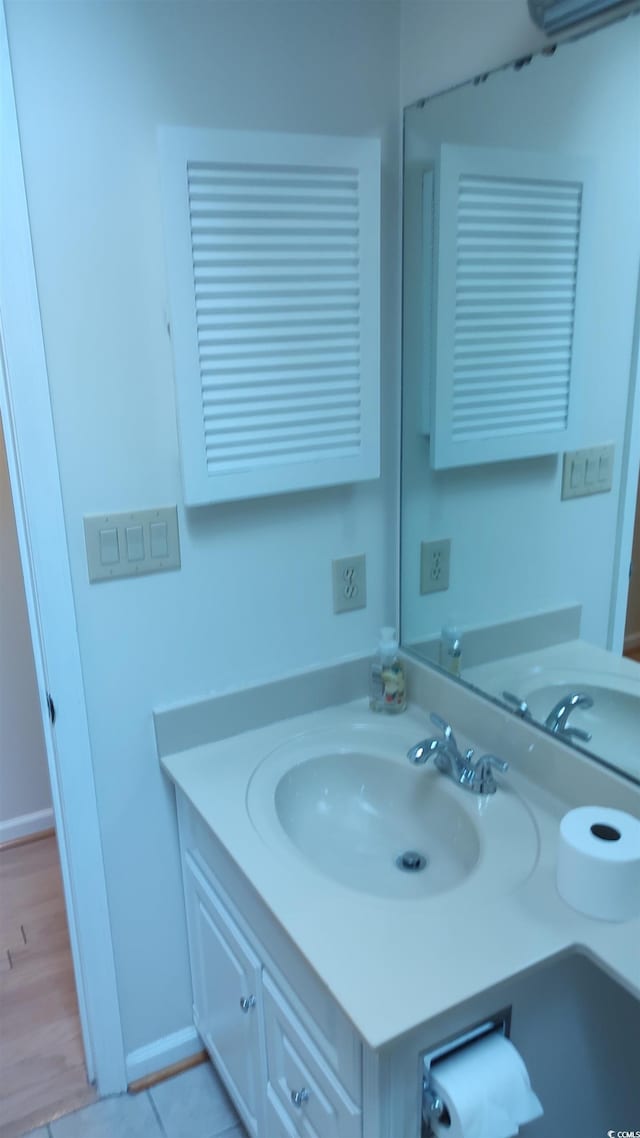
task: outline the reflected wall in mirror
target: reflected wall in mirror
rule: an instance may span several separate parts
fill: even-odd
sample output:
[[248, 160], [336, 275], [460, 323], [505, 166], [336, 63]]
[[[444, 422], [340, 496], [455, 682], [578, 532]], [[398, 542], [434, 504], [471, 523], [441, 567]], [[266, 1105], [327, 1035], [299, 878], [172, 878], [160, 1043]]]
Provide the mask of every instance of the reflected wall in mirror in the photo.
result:
[[[638, 280], [640, 257], [640, 17], [634, 16], [405, 110], [401, 623], [404, 648], [450, 672], [640, 781], [640, 666], [632, 657], [640, 647], [640, 524], [636, 528], [636, 570], [629, 580], [640, 452], [637, 342]], [[451, 154], [459, 161], [452, 181]]]

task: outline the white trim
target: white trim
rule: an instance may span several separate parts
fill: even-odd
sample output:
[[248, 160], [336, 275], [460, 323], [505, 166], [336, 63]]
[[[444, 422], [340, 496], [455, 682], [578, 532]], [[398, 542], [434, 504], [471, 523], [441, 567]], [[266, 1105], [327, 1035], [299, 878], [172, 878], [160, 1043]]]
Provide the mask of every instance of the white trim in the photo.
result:
[[129, 1053], [126, 1058], [127, 1081], [129, 1084], [188, 1058], [202, 1050], [204, 1045], [195, 1027], [191, 1026], [160, 1038], [153, 1042]]
[[[4, 10], [0, 1], [0, 330], [1, 334], [0, 413], [3, 423], [44, 732], [88, 1076], [96, 1081], [101, 1095], [125, 1090], [126, 1083], [124, 1055], [84, 690], [48, 383]], [[58, 713], [54, 729], [48, 720], [47, 690], [51, 690]]]
[[621, 464], [621, 482], [610, 613], [608, 644], [609, 649], [618, 655], [623, 649], [629, 589], [629, 569], [631, 561], [638, 492], [638, 474], [640, 467], [640, 275], [636, 297], [636, 314], [626, 422], [627, 426]]
[[54, 827], [55, 823], [53, 809], [49, 808], [35, 812], [0, 821], [0, 845], [39, 833]]

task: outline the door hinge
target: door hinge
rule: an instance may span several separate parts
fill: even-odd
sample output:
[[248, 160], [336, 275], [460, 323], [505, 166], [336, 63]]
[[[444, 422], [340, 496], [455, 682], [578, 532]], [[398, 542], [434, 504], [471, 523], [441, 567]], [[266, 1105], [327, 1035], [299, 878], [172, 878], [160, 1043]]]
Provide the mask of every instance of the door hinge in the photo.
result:
[[54, 702], [51, 694], [47, 691], [46, 698], [50, 722], [54, 726], [56, 719], [56, 710]]

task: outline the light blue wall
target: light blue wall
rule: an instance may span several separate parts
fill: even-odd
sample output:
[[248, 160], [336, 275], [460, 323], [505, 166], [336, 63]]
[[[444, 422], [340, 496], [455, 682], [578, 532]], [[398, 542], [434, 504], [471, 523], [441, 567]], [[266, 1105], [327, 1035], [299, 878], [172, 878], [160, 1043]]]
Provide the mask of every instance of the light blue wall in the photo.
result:
[[401, 101], [403, 106], [439, 92], [539, 49], [548, 41], [546, 35], [531, 21], [526, 0], [401, 0]]
[[[7, 19], [69, 544], [126, 1052], [131, 1052], [191, 1023], [191, 1001], [172, 793], [160, 774], [153, 741], [151, 708], [228, 690], [304, 668], [366, 653], [375, 645], [379, 626], [395, 617], [397, 450], [399, 391], [399, 144], [398, 67], [399, 9], [395, 3], [319, 2], [118, 3], [8, 0]], [[383, 475], [379, 482], [190, 511], [181, 506], [170, 344], [166, 332], [166, 295], [155, 131], [159, 123], [373, 135], [382, 137], [382, 303]], [[177, 573], [90, 586], [87, 580], [82, 515], [178, 502], [183, 568]], [[332, 612], [330, 559], [361, 551], [368, 555], [367, 610], [335, 617]]]
[[[151, 708], [200, 697], [372, 650], [379, 625], [394, 618], [396, 600], [400, 271], [399, 199], [401, 104], [531, 48], [542, 39], [527, 21], [525, 0], [450, 2], [233, 0], [107, 3], [102, 0], [7, 0], [7, 17], [72, 567], [126, 1048], [129, 1053], [191, 1023], [191, 1004], [172, 795], [160, 776], [152, 737]], [[166, 297], [155, 132], [160, 123], [381, 135], [383, 146], [382, 306], [383, 470], [381, 482], [186, 512], [181, 507], [170, 346], [165, 331]], [[179, 573], [89, 587], [82, 532], [82, 514], [174, 503], [179, 505], [183, 567]], [[368, 560], [368, 609], [336, 618], [331, 611], [330, 558], [363, 550]]]

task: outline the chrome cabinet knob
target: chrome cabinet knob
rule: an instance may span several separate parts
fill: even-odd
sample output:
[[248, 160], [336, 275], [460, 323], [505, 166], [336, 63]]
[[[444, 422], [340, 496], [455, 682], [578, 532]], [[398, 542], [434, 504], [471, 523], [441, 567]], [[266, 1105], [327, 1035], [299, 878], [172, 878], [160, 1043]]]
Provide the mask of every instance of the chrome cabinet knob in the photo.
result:
[[242, 997], [240, 1000], [240, 1007], [243, 1013], [248, 1013], [256, 1004], [256, 997], [253, 995], [246, 997]]
[[308, 1100], [310, 1098], [308, 1089], [304, 1087], [297, 1091], [291, 1091], [291, 1100], [294, 1106], [301, 1108]]

